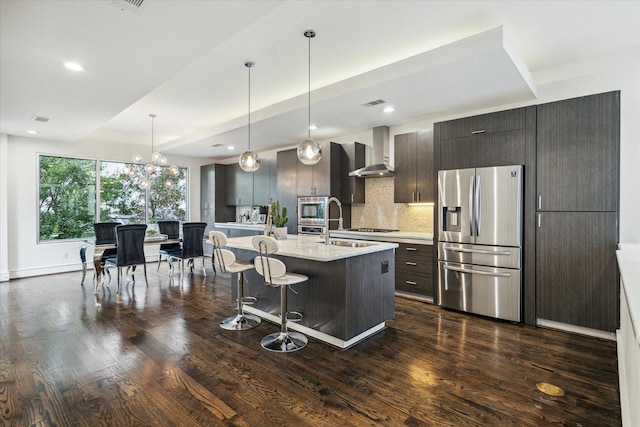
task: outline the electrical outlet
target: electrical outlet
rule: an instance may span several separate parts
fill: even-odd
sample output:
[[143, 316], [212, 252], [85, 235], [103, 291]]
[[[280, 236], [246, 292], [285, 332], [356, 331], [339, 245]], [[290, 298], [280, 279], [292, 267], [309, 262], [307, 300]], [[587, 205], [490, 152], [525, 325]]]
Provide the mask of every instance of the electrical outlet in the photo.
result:
[[62, 258], [64, 259], [68, 259], [68, 253], [66, 250], [64, 253], [63, 251]]

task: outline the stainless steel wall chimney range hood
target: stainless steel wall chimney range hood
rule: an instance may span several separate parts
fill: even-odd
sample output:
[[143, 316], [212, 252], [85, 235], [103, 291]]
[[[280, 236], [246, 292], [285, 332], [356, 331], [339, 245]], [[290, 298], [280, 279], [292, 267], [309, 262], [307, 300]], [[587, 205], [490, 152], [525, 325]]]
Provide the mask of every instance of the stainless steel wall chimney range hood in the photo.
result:
[[349, 176], [364, 178], [377, 178], [394, 176], [394, 168], [388, 165], [389, 130], [388, 126], [381, 126], [373, 128], [373, 145], [372, 158], [373, 164], [350, 172]]

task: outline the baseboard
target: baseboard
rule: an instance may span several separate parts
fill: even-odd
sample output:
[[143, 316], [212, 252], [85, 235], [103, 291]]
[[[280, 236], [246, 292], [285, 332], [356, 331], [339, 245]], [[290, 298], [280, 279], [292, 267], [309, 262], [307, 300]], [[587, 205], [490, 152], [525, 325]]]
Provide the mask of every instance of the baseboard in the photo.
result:
[[537, 326], [544, 327], [561, 330], [567, 332], [575, 333], [583, 335], [615, 341], [616, 341], [616, 334], [612, 332], [598, 330], [575, 325], [552, 321], [544, 319], [537, 319], [536, 324]]
[[10, 276], [9, 272], [0, 272], [0, 282], [5, 282], [10, 280]]

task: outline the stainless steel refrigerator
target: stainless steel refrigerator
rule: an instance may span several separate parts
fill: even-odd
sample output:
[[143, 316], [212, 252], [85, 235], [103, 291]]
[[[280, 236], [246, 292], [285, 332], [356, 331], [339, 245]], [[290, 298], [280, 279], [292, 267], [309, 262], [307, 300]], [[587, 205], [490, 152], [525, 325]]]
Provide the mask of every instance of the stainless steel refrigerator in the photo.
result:
[[438, 301], [441, 306], [507, 320], [520, 322], [522, 318], [521, 301], [522, 198], [523, 169], [522, 165], [438, 171]]

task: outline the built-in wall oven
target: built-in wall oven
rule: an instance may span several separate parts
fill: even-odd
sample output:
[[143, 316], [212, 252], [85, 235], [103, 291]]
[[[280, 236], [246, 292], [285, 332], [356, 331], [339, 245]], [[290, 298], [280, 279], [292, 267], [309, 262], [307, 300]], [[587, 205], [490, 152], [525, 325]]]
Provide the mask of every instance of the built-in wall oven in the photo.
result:
[[328, 196], [314, 196], [312, 197], [298, 197], [298, 204], [297, 208], [298, 216], [298, 234], [314, 234], [323, 235], [328, 225]]

